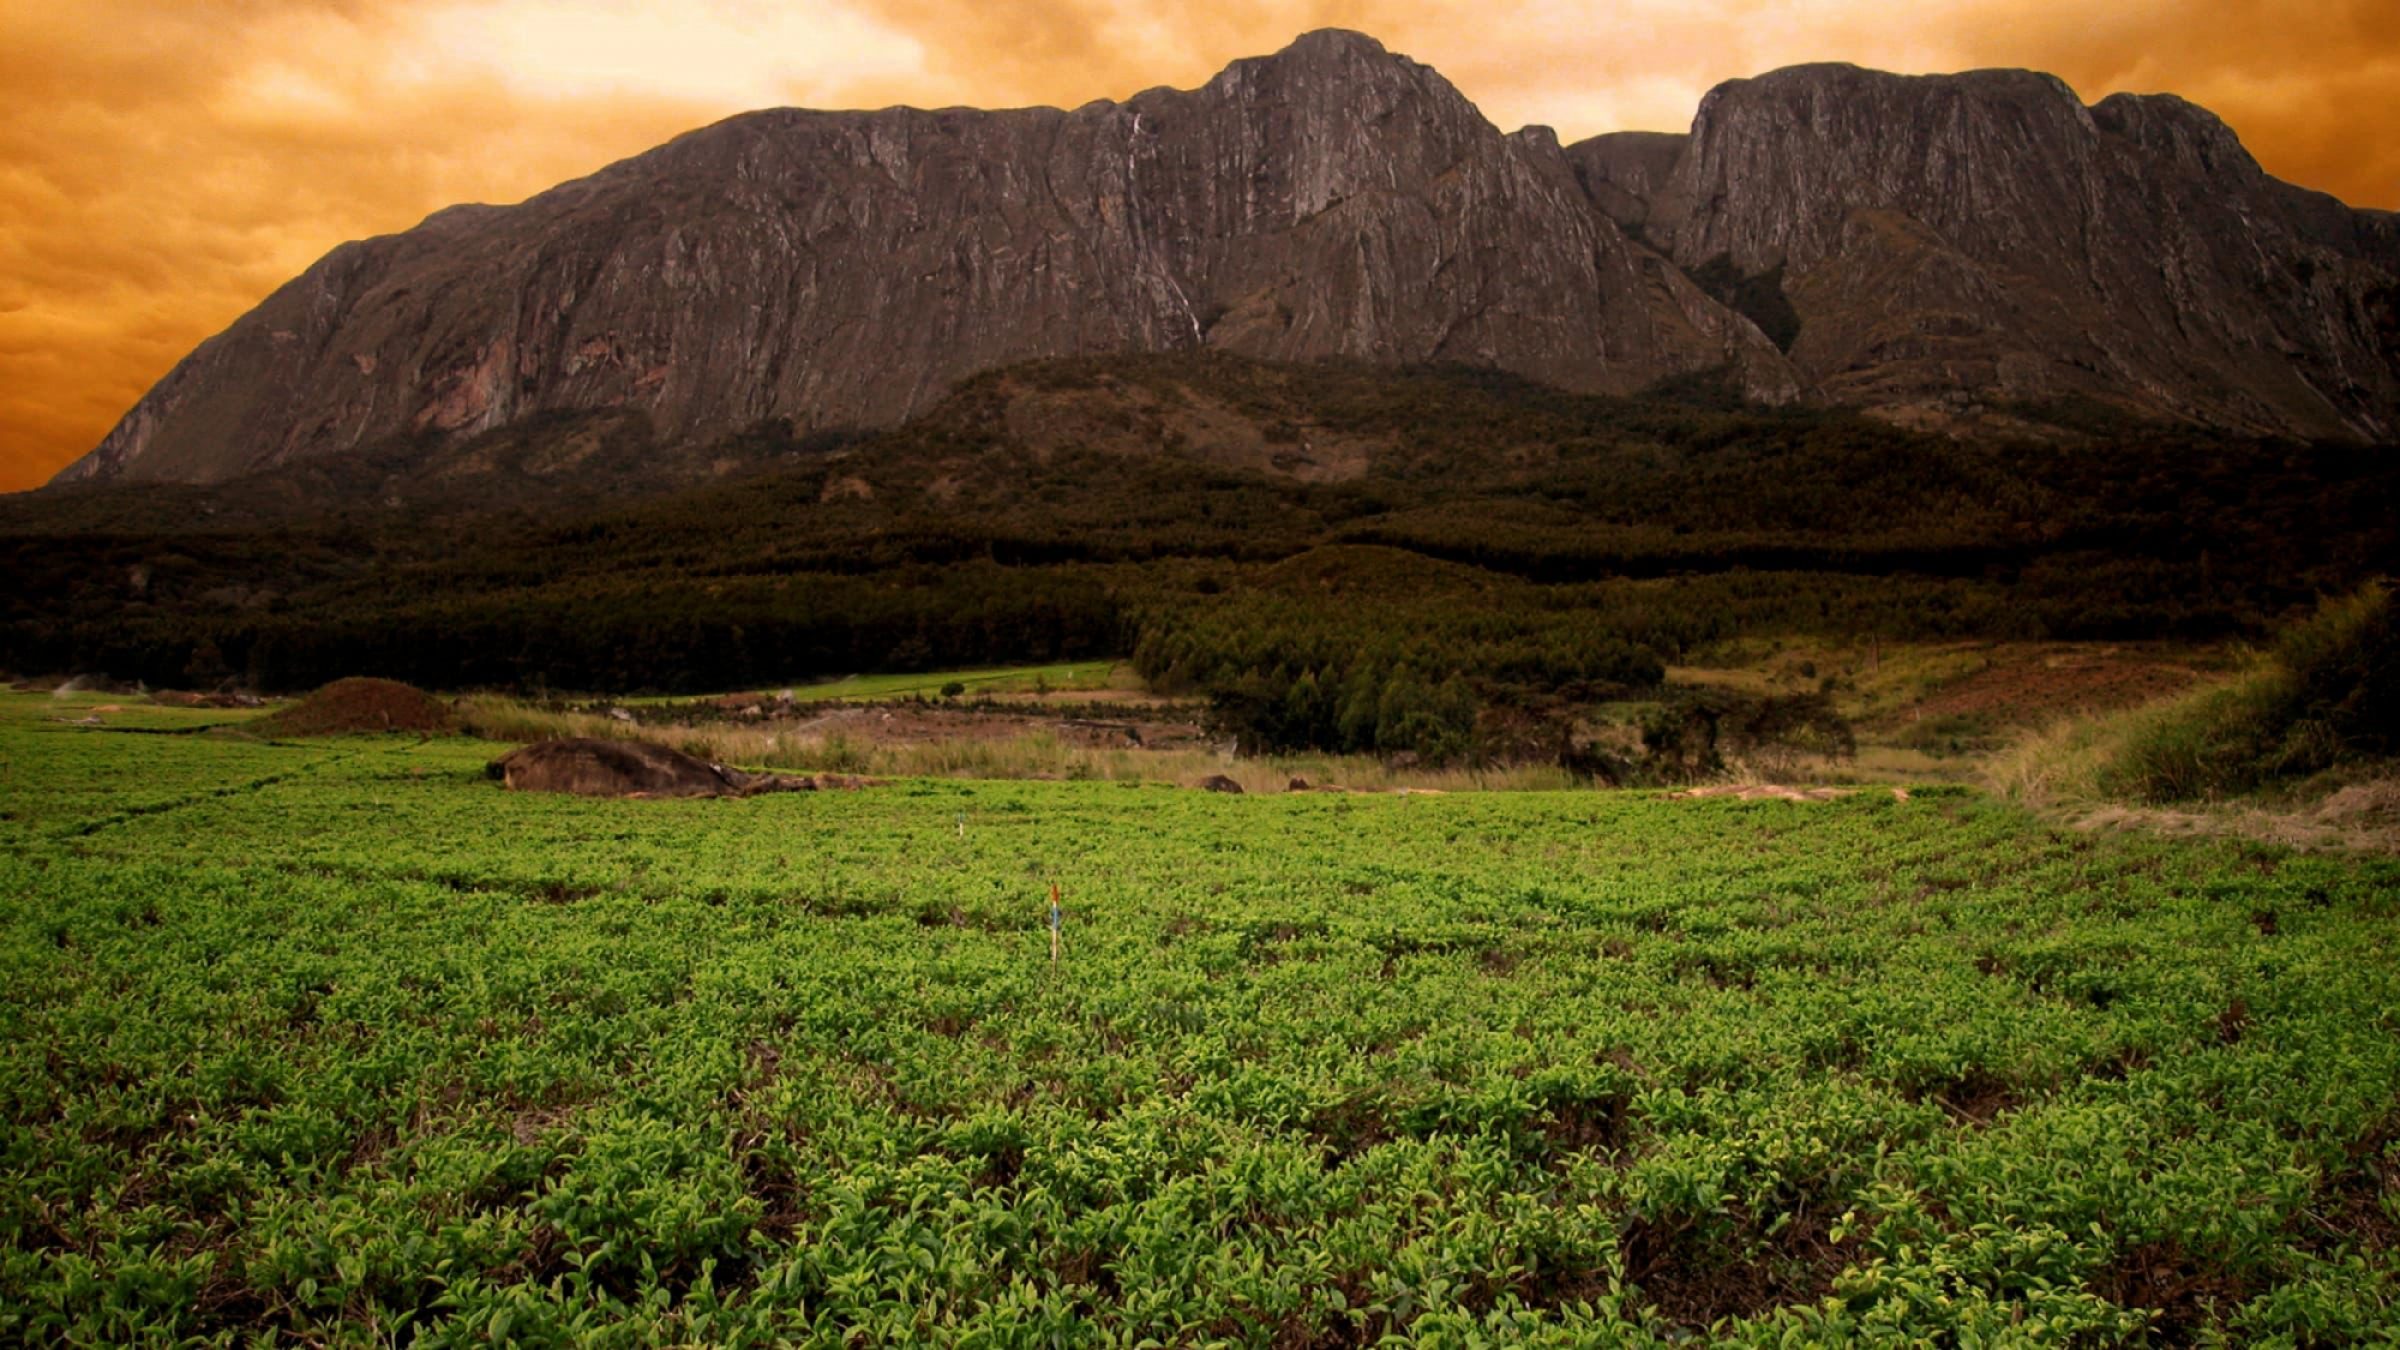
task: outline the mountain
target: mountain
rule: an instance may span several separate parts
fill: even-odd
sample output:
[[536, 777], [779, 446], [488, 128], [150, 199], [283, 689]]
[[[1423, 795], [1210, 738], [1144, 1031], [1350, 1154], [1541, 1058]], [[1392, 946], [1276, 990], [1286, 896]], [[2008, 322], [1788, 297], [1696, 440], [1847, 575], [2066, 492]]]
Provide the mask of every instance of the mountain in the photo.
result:
[[2390, 214], [2358, 211], [2266, 177], [2219, 121], [2178, 99], [2116, 97], [2087, 109], [2056, 79], [2016, 71], [1910, 78], [1818, 65], [1727, 84], [1707, 96], [1688, 136], [1612, 135], [1565, 148], [1543, 127], [1503, 135], [1439, 74], [1356, 34], [1325, 30], [1187, 91], [1160, 89], [1076, 109], [752, 113], [711, 126], [512, 207], [452, 207], [409, 231], [340, 247], [177, 365], [63, 481], [216, 482], [328, 457], [427, 454], [546, 415], [601, 414], [637, 428], [544, 449], [541, 474], [610, 472], [585, 450], [646, 438], [689, 479], [723, 467], [699, 448], [769, 425], [787, 435], [898, 424], [976, 372], [1034, 358], [1206, 348], [1252, 358], [1491, 366], [1575, 392], [1631, 393], [1661, 381], [1719, 372], [1752, 401], [1846, 403], [1949, 431], [1992, 423], [2012, 404], [2078, 399], [2243, 431], [2377, 440], [2400, 426], [2400, 235]]
[[1733, 362], [1753, 394], [1779, 400], [1798, 392], [1787, 362], [1757, 332], [1586, 205], [1554, 137], [1501, 135], [1441, 76], [1356, 35], [1325, 31], [1269, 58], [1236, 63], [1204, 87], [1061, 111], [766, 112], [736, 117], [511, 208], [453, 208], [406, 233], [341, 247], [180, 364], [69, 477], [207, 480], [418, 431], [473, 434], [540, 410], [618, 405], [643, 410], [662, 439], [704, 438], [776, 417], [813, 427], [892, 424], [924, 409], [962, 376], [1026, 357], [1210, 345], [1261, 357], [1489, 363], [1586, 391], [1630, 391], [1662, 375]]
[[2215, 115], [2173, 96], [2114, 95], [2088, 108], [2058, 79], [2020, 70], [1909, 78], [1843, 66], [1806, 66], [1723, 85], [1705, 97], [1688, 137], [1604, 136], [1568, 150], [1596, 206], [1778, 335], [1813, 396], [1848, 405], [1926, 411], [1969, 398], [2040, 400], [2081, 395], [2212, 425], [2250, 431], [2390, 440], [2400, 426], [2400, 229], [2391, 213], [2362, 211], [2268, 177]]

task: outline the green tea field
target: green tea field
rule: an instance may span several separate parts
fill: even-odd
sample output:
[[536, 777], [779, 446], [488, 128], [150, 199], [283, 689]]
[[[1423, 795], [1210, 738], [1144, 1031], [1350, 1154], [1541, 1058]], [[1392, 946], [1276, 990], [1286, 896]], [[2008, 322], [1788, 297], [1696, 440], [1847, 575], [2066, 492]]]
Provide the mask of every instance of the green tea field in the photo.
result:
[[[610, 801], [507, 792], [483, 775], [493, 742], [397, 737], [275, 743], [193, 728], [240, 714], [156, 709], [125, 730], [73, 725], [74, 702], [0, 694], [0, 1342], [19, 1344], [1095, 1345], [2115, 1344], [2400, 1342], [2400, 863], [2313, 857], [2228, 842], [2069, 832], [1962, 788], [1804, 803], [1599, 792], [1218, 795], [1159, 785], [928, 780], [736, 800]], [[1045, 919], [1054, 884], [1065, 904], [1058, 960]]]

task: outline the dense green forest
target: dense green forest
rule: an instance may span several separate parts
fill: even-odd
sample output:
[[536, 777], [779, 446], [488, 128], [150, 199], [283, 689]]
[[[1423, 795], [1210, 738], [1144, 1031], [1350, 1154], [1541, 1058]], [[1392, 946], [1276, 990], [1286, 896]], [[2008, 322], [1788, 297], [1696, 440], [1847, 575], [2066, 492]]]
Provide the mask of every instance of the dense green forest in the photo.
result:
[[918, 421], [881, 435], [800, 434], [774, 422], [715, 446], [660, 446], [630, 417], [554, 415], [458, 446], [414, 442], [217, 486], [74, 489], [0, 498], [0, 666], [25, 674], [90, 673], [176, 686], [238, 682], [273, 691], [368, 673], [444, 688], [705, 691], [852, 673], [1124, 655], [1161, 686], [1207, 696], [1252, 743], [1468, 757], [1538, 743], [1560, 707], [1655, 687], [1663, 662], [1737, 633], [2129, 638], [2252, 634], [2386, 569], [2400, 552], [2400, 459], [2389, 448], [2259, 441], [2119, 418], [2092, 408], [1991, 410], [1992, 433], [1966, 440], [1909, 433], [1845, 411], [1746, 408], [1703, 380], [1637, 399], [1572, 395], [1483, 370], [1269, 365], [1210, 355], [1049, 362], [979, 376]]

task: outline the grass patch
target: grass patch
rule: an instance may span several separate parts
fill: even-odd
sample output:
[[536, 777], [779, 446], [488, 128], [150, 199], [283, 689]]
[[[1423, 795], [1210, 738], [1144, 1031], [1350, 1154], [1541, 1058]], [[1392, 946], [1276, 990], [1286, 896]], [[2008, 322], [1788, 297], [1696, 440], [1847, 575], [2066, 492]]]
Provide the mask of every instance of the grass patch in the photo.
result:
[[2095, 784], [2104, 795], [2151, 803], [2218, 799], [2326, 771], [2346, 762], [2390, 756], [2400, 741], [2400, 676], [2395, 676], [2396, 639], [2390, 591], [2379, 584], [2323, 606], [2312, 619], [2287, 631], [2270, 655], [2241, 676], [2129, 724], [2114, 753], [2097, 767]]
[[2326, 605], [2234, 674], [2177, 697], [2107, 716], [2063, 719], [2024, 736], [1984, 766], [1985, 785], [2025, 805], [2083, 812], [2090, 821], [2153, 825], [2181, 832], [2235, 832], [2292, 844], [2385, 848], [2396, 837], [2388, 804], [2400, 698], [2393, 676], [2394, 634], [2390, 590], [2380, 584]]
[[[964, 695], [979, 697], [1007, 694], [1105, 690], [1111, 687], [1118, 662], [1105, 660], [1022, 667], [999, 667], [967, 670], [853, 675], [823, 682], [794, 685], [779, 691], [797, 702], [849, 701], [914, 697], [939, 698], [950, 685], [959, 685]], [[696, 702], [696, 696], [684, 694], [648, 696], [615, 700], [627, 707]]]
[[[47, 698], [0, 694], [0, 1125], [11, 1151], [0, 1189], [0, 1344], [1351, 1344], [1383, 1338], [1438, 1345], [2381, 1343], [2394, 1331], [2395, 867], [2271, 854], [2221, 841], [2079, 836], [1969, 792], [1789, 804], [1599, 792], [1239, 798], [1088, 783], [895, 780], [879, 790], [704, 801], [607, 801], [501, 790], [480, 777], [489, 742], [389, 736], [300, 744], [226, 735], [122, 737], [53, 722]], [[1063, 897], [1063, 955], [1051, 957], [1050, 888]]]
[[1295, 778], [1317, 788], [1447, 790], [1560, 790], [1577, 785], [1571, 772], [1554, 764], [1526, 764], [1487, 767], [1396, 765], [1368, 755], [1310, 754], [1235, 756], [1216, 748], [1150, 750], [1082, 745], [1040, 729], [996, 737], [957, 737], [927, 742], [881, 742], [848, 728], [814, 732], [769, 724], [627, 722], [600, 714], [542, 708], [488, 694], [465, 700], [460, 717], [466, 733], [494, 741], [523, 742], [570, 737], [642, 740], [671, 747], [713, 762], [752, 769], [863, 774], [880, 777], [1124, 782], [1188, 785], [1215, 774], [1230, 777], [1248, 793], [1287, 791]]

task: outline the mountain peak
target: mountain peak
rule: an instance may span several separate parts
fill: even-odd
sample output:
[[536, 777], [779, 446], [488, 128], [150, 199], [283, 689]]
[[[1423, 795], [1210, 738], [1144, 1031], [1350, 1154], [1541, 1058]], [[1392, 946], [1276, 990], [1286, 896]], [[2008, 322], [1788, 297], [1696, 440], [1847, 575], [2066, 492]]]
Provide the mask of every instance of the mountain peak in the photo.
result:
[[2149, 154], [2180, 158], [2210, 173], [2230, 173], [2253, 179], [2263, 173], [2232, 129], [2211, 111], [2173, 94], [2117, 94], [2110, 95], [2091, 109], [2099, 126], [2142, 147]]
[[1420, 92], [1439, 91], [1439, 96], [1471, 108], [1472, 104], [1436, 71], [1390, 50], [1372, 36], [1349, 29], [1325, 28], [1303, 33], [1274, 54], [1232, 61], [1208, 86], [1215, 89], [1237, 89], [1248, 86], [1319, 90], [1333, 98], [1347, 97], [1347, 91], [1364, 87]]
[[1318, 58], [1332, 56], [1354, 59], [1384, 58], [1392, 55], [1379, 40], [1363, 32], [1335, 27], [1307, 31], [1294, 39], [1277, 55]]
[[63, 477], [212, 481], [297, 460], [483, 433], [552, 412], [624, 414], [679, 448], [783, 420], [800, 431], [892, 425], [983, 369], [1047, 357], [1207, 348], [1270, 360], [1480, 364], [1582, 392], [1628, 392], [1663, 378], [1729, 368], [1755, 398], [1809, 397], [1912, 417], [1999, 401], [2080, 397], [2246, 431], [2381, 437], [2400, 427], [2400, 225], [2267, 179], [2213, 114], [2168, 96], [2114, 96], [2089, 110], [2055, 77], [2011, 69], [1906, 77], [1836, 63], [1787, 68], [1712, 89], [1687, 134], [1601, 136], [1564, 150], [1540, 127], [1505, 136], [1439, 73], [1354, 30], [1320, 29], [1186, 92], [1162, 88], [1080, 109], [750, 113], [517, 205], [440, 211], [415, 230], [339, 248], [184, 360]]

